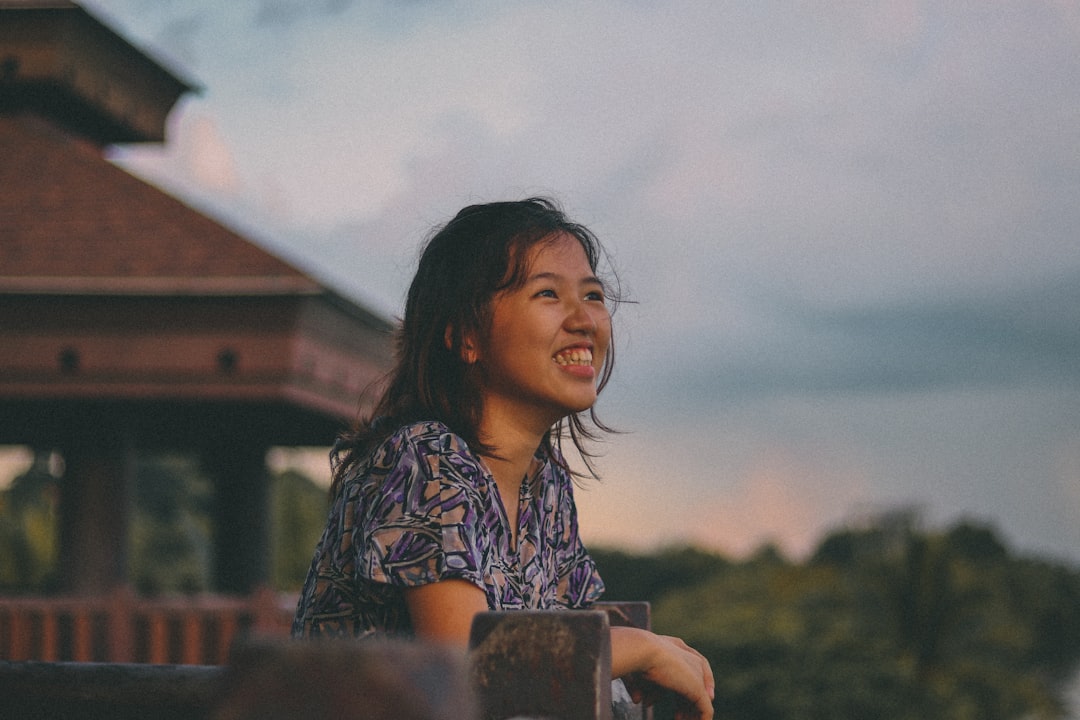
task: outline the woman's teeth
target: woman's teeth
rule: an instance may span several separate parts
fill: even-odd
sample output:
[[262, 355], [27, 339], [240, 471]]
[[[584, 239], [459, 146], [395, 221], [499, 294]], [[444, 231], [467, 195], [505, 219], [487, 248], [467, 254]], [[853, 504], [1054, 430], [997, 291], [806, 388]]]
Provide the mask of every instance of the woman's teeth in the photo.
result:
[[591, 365], [593, 360], [593, 355], [591, 350], [587, 349], [574, 349], [559, 353], [554, 358], [555, 362], [560, 365]]

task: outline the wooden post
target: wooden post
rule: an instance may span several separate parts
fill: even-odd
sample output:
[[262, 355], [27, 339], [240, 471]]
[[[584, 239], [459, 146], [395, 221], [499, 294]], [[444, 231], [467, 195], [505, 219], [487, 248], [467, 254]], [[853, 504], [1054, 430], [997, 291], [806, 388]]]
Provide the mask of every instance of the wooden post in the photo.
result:
[[182, 664], [195, 665], [203, 664], [204, 613], [196, 609], [182, 610], [182, 639], [181, 660]]
[[128, 513], [135, 464], [133, 435], [129, 432], [109, 427], [107, 421], [104, 427], [86, 428], [87, 434], [69, 442], [64, 449], [65, 471], [61, 484], [60, 518], [61, 562], [61, 579], [64, 590], [75, 595], [90, 596], [103, 594], [126, 581]]
[[16, 607], [10, 612], [11, 634], [10, 652], [9, 659], [14, 660], [25, 660], [31, 658], [32, 620], [32, 611], [26, 607]]
[[135, 648], [135, 594], [130, 586], [124, 585], [115, 589], [109, 596], [106, 603], [106, 619], [108, 650], [107, 656], [110, 662], [130, 662], [134, 660]]
[[214, 540], [215, 549], [214, 560], [215, 590], [229, 594], [248, 595], [270, 580], [269, 479], [265, 461], [267, 446], [244, 437], [242, 432], [227, 435], [237, 440], [234, 445], [211, 448], [206, 451], [205, 464], [215, 483], [216, 517]]
[[72, 651], [73, 659], [78, 662], [88, 662], [93, 660], [92, 615], [89, 609], [84, 607], [77, 607], [72, 609]]
[[58, 651], [59, 641], [57, 612], [55, 608], [46, 608], [41, 614], [41, 646], [40, 655], [42, 660], [49, 661], [54, 661], [58, 659]]
[[611, 660], [610, 627], [607, 613], [603, 611], [512, 611], [479, 613], [473, 620], [471, 636], [473, 680], [478, 692], [482, 720], [502, 720], [515, 717], [556, 717], [562, 720], [611, 720]]
[[224, 664], [228, 661], [232, 646], [237, 633], [237, 617], [235, 613], [229, 610], [219, 610], [216, 616], [217, 622], [216, 642], [214, 652], [214, 659], [217, 664]]
[[149, 663], [154, 664], [169, 664], [169, 645], [168, 616], [162, 609], [152, 608], [147, 611], [149, 655]]

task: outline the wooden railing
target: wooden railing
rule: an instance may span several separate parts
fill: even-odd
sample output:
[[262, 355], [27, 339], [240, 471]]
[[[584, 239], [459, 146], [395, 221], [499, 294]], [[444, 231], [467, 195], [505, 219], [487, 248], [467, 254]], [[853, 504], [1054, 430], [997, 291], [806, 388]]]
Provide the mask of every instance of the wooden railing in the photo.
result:
[[504, 720], [508, 718], [557, 718], [561, 720], [647, 720], [649, 712], [613, 692], [609, 625], [642, 615], [622, 612], [624, 606], [616, 605], [597, 611], [517, 611], [479, 614], [473, 623], [470, 655], [441, 646], [404, 641], [304, 642], [262, 638], [238, 643], [227, 665], [180, 665], [80, 662], [0, 661], [0, 697], [5, 715], [29, 720], [65, 718], [123, 720], [262, 720], [267, 717], [333, 717], [342, 720]]
[[0, 660], [14, 660], [206, 665], [225, 664], [234, 642], [250, 636], [287, 636], [295, 605], [295, 596], [285, 596], [263, 588], [249, 597], [199, 596], [166, 599], [137, 597], [129, 588], [120, 588], [108, 595], [100, 597], [32, 597], [0, 598]]

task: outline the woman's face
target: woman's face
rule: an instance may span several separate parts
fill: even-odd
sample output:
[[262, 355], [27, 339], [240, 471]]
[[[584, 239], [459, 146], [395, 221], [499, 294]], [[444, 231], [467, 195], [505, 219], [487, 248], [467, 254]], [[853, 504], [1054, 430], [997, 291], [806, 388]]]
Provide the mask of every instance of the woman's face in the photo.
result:
[[584, 249], [575, 237], [562, 233], [551, 240], [535, 244], [527, 251], [525, 259], [526, 279], [521, 287], [498, 293], [492, 302], [490, 331], [474, 357], [480, 368], [482, 402], [485, 419], [517, 417], [533, 422], [544, 431], [564, 416], [590, 408], [596, 400], [598, 378], [609, 348], [611, 333], [611, 323], [602, 285], [590, 267]]

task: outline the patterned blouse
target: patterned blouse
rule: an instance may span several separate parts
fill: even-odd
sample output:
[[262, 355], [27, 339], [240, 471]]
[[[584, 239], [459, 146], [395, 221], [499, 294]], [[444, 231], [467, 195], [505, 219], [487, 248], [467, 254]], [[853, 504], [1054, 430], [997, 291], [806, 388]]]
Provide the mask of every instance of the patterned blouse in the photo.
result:
[[586, 607], [600, 596], [604, 584], [579, 538], [572, 486], [568, 473], [539, 451], [518, 497], [517, 547], [513, 548], [507, 515], [492, 476], [459, 436], [437, 421], [406, 424], [382, 443], [345, 481], [331, 509], [299, 601], [292, 630], [293, 636], [362, 636], [375, 633], [412, 634], [402, 588], [454, 578], [463, 579], [484, 590], [491, 610], [569, 608]]

